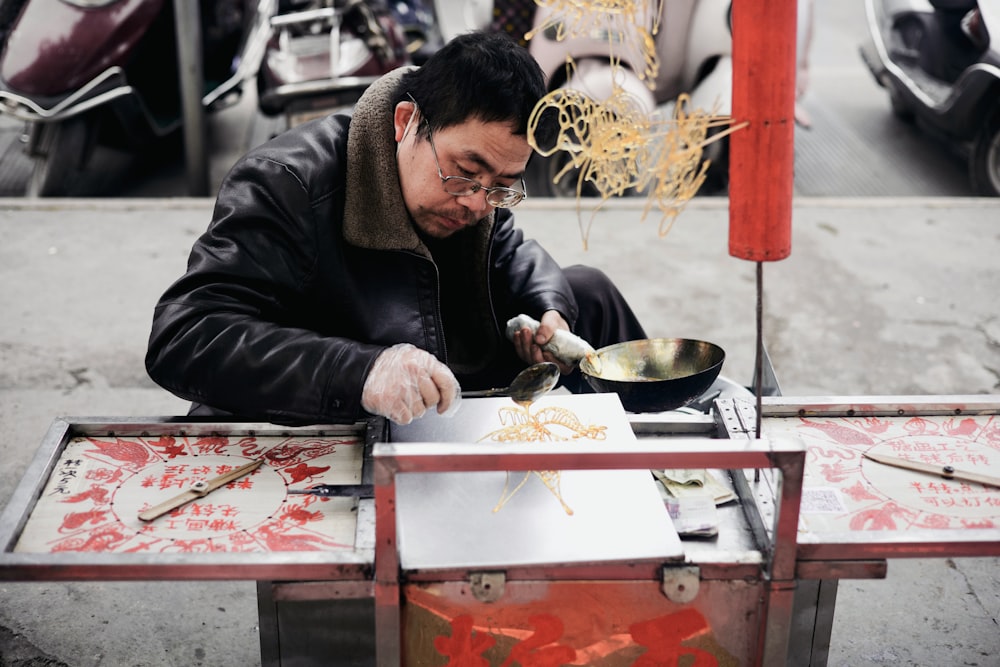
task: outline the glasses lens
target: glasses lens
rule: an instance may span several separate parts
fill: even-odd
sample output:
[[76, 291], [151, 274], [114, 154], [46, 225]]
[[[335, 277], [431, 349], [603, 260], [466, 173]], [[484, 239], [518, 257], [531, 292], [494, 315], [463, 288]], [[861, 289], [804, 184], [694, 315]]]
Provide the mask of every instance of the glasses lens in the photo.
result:
[[523, 194], [514, 190], [503, 188], [497, 188], [488, 193], [487, 199], [488, 203], [495, 207], [505, 208], [514, 206], [522, 200]]
[[[454, 196], [467, 196], [472, 195], [484, 189], [479, 183], [474, 180], [456, 176], [444, 177], [442, 184], [445, 192]], [[508, 188], [497, 187], [487, 189], [486, 200], [491, 206], [501, 208], [512, 207], [521, 201], [524, 197], [524, 193]]]
[[467, 196], [473, 194], [482, 188], [476, 181], [462, 177], [450, 176], [443, 179], [443, 187], [446, 193], [456, 196]]

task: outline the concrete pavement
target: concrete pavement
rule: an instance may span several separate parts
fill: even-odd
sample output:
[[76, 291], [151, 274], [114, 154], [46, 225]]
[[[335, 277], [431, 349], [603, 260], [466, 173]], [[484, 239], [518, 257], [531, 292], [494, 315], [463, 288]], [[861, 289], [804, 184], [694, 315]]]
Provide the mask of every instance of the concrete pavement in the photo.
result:
[[[1000, 201], [971, 199], [840, 199], [797, 199], [791, 258], [764, 266], [764, 334], [784, 395], [1000, 394], [1000, 315], [996, 299], [1000, 280]], [[0, 199], [0, 507], [6, 503], [52, 419], [58, 416], [159, 416], [183, 414], [187, 405], [151, 384], [142, 365], [153, 303], [183, 268], [191, 244], [210, 219], [212, 201], [205, 199], [34, 201]], [[250, 582], [174, 583], [0, 583], [0, 665], [250, 666], [259, 663], [254, 584]], [[614, 201], [595, 216], [589, 250], [583, 251], [574, 204], [566, 201], [529, 200], [517, 210], [520, 225], [564, 264], [583, 262], [603, 268], [619, 285], [653, 336], [701, 338], [720, 344], [728, 352], [723, 374], [744, 384], [751, 382], [755, 337], [755, 266], [727, 255], [727, 200], [703, 198], [692, 203], [665, 238], [657, 238], [657, 219], [640, 220], [642, 200]], [[888, 665], [1000, 665], [1000, 558], [891, 561], [887, 580], [841, 582], [829, 664], [833, 666]]]

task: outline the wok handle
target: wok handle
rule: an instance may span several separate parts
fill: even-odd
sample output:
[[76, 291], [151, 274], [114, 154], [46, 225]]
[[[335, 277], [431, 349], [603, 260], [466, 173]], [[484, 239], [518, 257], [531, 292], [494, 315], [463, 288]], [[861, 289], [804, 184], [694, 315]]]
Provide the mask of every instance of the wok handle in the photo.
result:
[[708, 393], [688, 404], [685, 407], [693, 409], [699, 412], [707, 412], [708, 408], [713, 404], [714, 400], [720, 396], [722, 392], [722, 389], [709, 393]]
[[[557, 330], [549, 341], [541, 347], [552, 354], [561, 362], [570, 366], [575, 366], [584, 358], [595, 353], [594, 349], [588, 342], [569, 331]], [[508, 320], [506, 328], [506, 336], [512, 341], [514, 333], [527, 326], [534, 333], [541, 324], [529, 316], [522, 314]]]

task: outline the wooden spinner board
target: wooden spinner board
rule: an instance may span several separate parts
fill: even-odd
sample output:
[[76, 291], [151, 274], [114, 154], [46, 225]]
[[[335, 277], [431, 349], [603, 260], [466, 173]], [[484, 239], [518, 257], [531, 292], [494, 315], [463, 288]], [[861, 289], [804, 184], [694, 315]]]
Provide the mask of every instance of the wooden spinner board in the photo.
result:
[[[953, 540], [974, 539], [1000, 546], [1000, 488], [894, 467], [863, 457], [867, 453], [886, 455], [922, 463], [1000, 477], [1000, 414], [968, 414], [894, 415], [866, 414], [861, 408], [848, 415], [813, 415], [764, 419], [762, 429], [767, 438], [796, 437], [806, 445], [807, 453], [800, 518], [800, 543], [844, 542], [859, 546], [852, 551], [879, 556], [878, 546], [865, 550], [864, 543], [909, 543], [896, 555], [920, 555], [921, 542], [942, 546]], [[894, 556], [891, 546], [881, 555]]]
[[[234, 553], [323, 551], [354, 548], [357, 516], [355, 499], [288, 494], [288, 489], [301, 489], [321, 483], [340, 484], [360, 483], [364, 444], [362, 433], [321, 437], [277, 435], [146, 436], [80, 435], [70, 438], [60, 453], [17, 542], [15, 552], [44, 553], [81, 552], [124, 554]], [[212, 478], [259, 458], [265, 462], [256, 471], [148, 523], [138, 519], [141, 511], [186, 491], [196, 480]]]

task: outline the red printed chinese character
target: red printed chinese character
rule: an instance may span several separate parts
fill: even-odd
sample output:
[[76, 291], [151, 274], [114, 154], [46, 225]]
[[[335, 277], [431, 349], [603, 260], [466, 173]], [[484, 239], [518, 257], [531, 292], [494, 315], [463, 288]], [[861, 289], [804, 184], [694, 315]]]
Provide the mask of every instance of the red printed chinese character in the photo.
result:
[[482, 633], [473, 633], [473, 621], [470, 615], [460, 615], [452, 620], [451, 625], [452, 632], [451, 637], [439, 636], [434, 638], [434, 646], [440, 654], [449, 658], [446, 667], [488, 667], [489, 661], [482, 657], [483, 653], [495, 644], [495, 640], [492, 636]]
[[698, 648], [682, 646], [682, 642], [710, 631], [710, 627], [702, 615], [696, 609], [686, 609], [679, 612], [651, 620], [633, 624], [629, 629], [633, 639], [640, 645], [649, 649], [633, 663], [635, 667], [678, 667], [682, 655], [694, 656], [694, 663], [688, 663], [691, 667], [717, 667], [718, 661], [714, 656]]
[[188, 466], [185, 464], [174, 465], [166, 466], [164, 473], [159, 480], [159, 488], [164, 489], [176, 487], [183, 488], [190, 486], [193, 481], [190, 477], [187, 471]]
[[576, 651], [571, 647], [557, 644], [549, 646], [562, 636], [564, 627], [562, 621], [554, 616], [546, 614], [532, 616], [527, 620], [535, 629], [534, 634], [515, 645], [501, 667], [505, 667], [515, 662], [522, 667], [556, 667], [573, 661], [576, 657]]
[[210, 503], [204, 503], [204, 504], [195, 502], [190, 504], [189, 508], [191, 516], [211, 516], [215, 511], [215, 506]]

